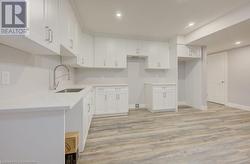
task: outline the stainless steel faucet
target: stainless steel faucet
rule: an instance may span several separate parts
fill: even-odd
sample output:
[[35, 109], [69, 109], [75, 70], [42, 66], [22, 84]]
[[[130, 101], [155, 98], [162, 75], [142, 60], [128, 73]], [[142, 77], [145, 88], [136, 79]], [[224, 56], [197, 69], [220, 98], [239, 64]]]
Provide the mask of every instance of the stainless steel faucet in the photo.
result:
[[59, 80], [57, 83], [56, 80], [56, 71], [59, 67], [63, 67], [67, 70], [68, 74], [67, 72], [68, 78], [69, 81], [70, 79], [70, 71], [68, 67], [66, 65], [60, 64], [61, 65], [57, 65], [54, 69], [54, 70], [53, 74], [54, 72], [53, 77], [53, 89], [56, 90], [59, 84]]

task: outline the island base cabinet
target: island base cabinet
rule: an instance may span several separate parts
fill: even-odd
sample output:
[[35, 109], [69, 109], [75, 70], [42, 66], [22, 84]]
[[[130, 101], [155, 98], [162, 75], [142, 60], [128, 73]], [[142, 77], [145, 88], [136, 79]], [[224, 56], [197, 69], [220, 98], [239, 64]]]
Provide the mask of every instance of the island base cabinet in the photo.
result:
[[28, 163], [53, 164], [61, 164], [65, 163], [64, 147], [65, 123], [65, 110], [47, 110], [41, 111], [33, 110], [35, 111], [30, 110], [30, 112], [18, 111], [12, 112], [5, 111], [0, 114], [0, 128], [1, 132], [0, 147], [0, 158], [2, 162], [7, 161], [17, 161], [17, 163], [22, 163], [22, 161], [26, 161]]
[[126, 87], [97, 87], [96, 89], [96, 93], [95, 98], [96, 106], [95, 115], [98, 116], [110, 116], [118, 114], [127, 114], [128, 112], [128, 88]]

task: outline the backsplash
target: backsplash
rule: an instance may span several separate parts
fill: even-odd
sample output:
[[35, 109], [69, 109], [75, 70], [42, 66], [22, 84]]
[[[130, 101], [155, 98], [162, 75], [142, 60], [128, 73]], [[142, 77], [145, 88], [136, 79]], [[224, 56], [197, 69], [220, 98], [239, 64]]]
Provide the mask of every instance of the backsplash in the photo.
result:
[[[49, 91], [52, 83], [53, 73], [53, 69], [56, 65], [60, 64], [60, 56], [48, 56], [44, 55], [42, 56], [36, 55], [32, 55], [22, 51], [0, 44], [0, 72], [5, 71], [10, 73], [10, 85], [3, 85], [1, 82], [1, 75], [0, 78], [0, 98], [1, 100], [5, 98], [22, 96], [23, 95], [30, 94], [36, 92], [45, 92]], [[70, 84], [74, 83], [74, 69], [71, 69], [71, 79], [69, 82], [66, 77], [61, 77], [57, 79], [61, 81], [60, 85]], [[57, 76], [65, 74], [64, 69], [57, 71]]]

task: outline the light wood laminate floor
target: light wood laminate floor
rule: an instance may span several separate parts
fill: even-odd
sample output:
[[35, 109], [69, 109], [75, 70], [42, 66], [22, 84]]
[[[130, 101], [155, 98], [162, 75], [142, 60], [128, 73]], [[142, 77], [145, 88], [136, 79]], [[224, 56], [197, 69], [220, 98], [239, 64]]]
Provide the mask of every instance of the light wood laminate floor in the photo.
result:
[[189, 108], [181, 108], [179, 112], [150, 113], [146, 110], [142, 110], [130, 111], [128, 116], [123, 117], [95, 118], [91, 126], [84, 153], [80, 155], [80, 164], [173, 164], [225, 164], [245, 164], [250, 164], [250, 112], [229, 108], [218, 105], [210, 104], [208, 111], [201, 111]]

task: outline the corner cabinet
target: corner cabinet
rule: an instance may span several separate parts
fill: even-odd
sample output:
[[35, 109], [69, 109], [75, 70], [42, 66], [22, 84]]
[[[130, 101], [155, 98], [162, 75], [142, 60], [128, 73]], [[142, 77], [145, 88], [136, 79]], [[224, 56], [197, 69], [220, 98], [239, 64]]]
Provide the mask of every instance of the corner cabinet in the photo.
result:
[[62, 63], [66, 65], [68, 65], [72, 67], [81, 68], [79, 67], [92, 68], [94, 65], [94, 43], [93, 36], [89, 34], [83, 33], [82, 34], [78, 36], [78, 38], [79, 52], [75, 55], [77, 56], [62, 56]]
[[123, 115], [128, 113], [128, 87], [126, 86], [112, 86], [106, 87], [108, 86], [104, 87], [96, 87], [95, 92], [95, 102], [96, 106], [95, 113], [96, 116], [106, 116], [119, 115]]
[[202, 50], [201, 47], [197, 46], [181, 45], [177, 45], [177, 56], [181, 58], [191, 58], [189, 59], [195, 58], [193, 59], [197, 58], [201, 58], [202, 54]]
[[34, 54], [47, 55], [59, 55], [60, 51], [60, 32], [58, 27], [59, 7], [59, 0], [35, 0], [37, 1], [32, 0], [28, 0], [27, 12], [28, 14], [28, 23], [29, 33], [25, 36], [0, 36], [0, 43]]
[[147, 83], [149, 84], [145, 84], [145, 97], [146, 107], [149, 111], [153, 112], [170, 111], [177, 111], [177, 95], [176, 84], [155, 84]]

